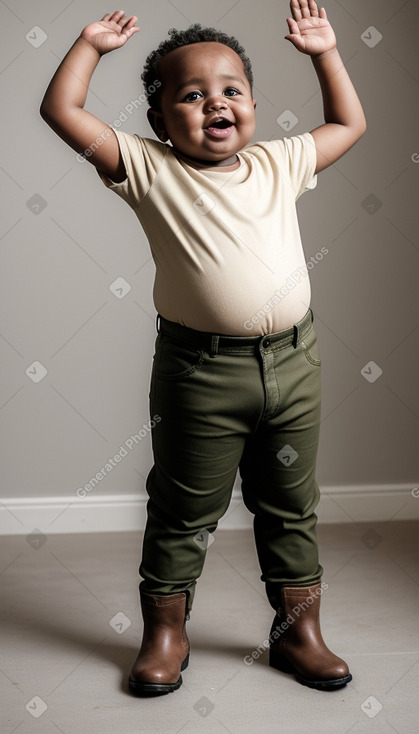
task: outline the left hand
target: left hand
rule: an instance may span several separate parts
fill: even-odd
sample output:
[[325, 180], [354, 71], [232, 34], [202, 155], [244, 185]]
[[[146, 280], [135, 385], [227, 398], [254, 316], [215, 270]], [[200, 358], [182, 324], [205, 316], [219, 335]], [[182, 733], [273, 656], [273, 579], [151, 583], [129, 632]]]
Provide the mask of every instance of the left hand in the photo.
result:
[[118, 10], [104, 15], [100, 21], [91, 23], [83, 29], [81, 35], [101, 56], [111, 51], [122, 47], [132, 35], [141, 30], [135, 26], [138, 18], [135, 16], [126, 17], [123, 10]]
[[322, 54], [336, 47], [336, 38], [333, 30], [327, 18], [326, 12], [324, 8], [319, 9], [315, 0], [291, 0], [290, 6], [293, 18], [287, 18], [287, 21], [290, 33], [284, 37], [291, 42], [300, 52], [313, 56]]

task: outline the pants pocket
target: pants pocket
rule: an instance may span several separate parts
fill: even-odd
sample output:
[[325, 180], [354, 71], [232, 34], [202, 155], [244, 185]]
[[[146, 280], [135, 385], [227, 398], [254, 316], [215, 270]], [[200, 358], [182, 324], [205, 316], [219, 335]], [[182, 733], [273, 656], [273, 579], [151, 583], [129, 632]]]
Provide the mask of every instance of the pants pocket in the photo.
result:
[[155, 363], [154, 365], [156, 378], [161, 380], [172, 381], [180, 380], [188, 377], [203, 365], [205, 358], [205, 354], [204, 350], [197, 349], [184, 343], [179, 342], [169, 337], [165, 333], [160, 333], [156, 346]]
[[299, 342], [299, 346], [303, 351], [305, 357], [310, 364], [317, 367], [321, 367], [321, 361], [319, 352], [318, 348], [317, 335], [314, 326], [312, 325], [308, 333]]

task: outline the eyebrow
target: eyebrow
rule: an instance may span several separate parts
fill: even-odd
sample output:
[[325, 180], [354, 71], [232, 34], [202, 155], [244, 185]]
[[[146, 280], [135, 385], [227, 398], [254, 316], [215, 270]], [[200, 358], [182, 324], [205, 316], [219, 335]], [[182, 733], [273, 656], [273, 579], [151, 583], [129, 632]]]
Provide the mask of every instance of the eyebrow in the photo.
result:
[[[204, 79], [196, 77], [190, 79], [182, 84], [177, 88], [176, 93], [177, 94], [186, 87], [194, 85], [200, 85], [205, 83]], [[234, 81], [242, 83], [244, 82], [244, 77], [240, 77], [235, 75], [227, 74], [223, 74], [219, 76], [220, 79], [225, 80]]]

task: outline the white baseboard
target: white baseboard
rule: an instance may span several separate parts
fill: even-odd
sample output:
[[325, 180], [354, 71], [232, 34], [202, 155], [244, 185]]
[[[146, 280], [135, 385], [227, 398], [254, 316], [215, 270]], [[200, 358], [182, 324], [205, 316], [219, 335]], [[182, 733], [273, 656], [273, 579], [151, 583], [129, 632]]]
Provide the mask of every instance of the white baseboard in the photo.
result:
[[[0, 535], [27, 535], [39, 531], [45, 535], [63, 533], [108, 532], [139, 531], [145, 527], [147, 495], [89, 495], [83, 498], [63, 497], [11, 498], [0, 500]], [[321, 489], [321, 498], [317, 511], [319, 523], [369, 523], [419, 519], [419, 482], [418, 485], [378, 485], [325, 487]], [[252, 516], [244, 506], [239, 489], [235, 488], [229, 509], [219, 524], [219, 529], [241, 529], [252, 527]]]

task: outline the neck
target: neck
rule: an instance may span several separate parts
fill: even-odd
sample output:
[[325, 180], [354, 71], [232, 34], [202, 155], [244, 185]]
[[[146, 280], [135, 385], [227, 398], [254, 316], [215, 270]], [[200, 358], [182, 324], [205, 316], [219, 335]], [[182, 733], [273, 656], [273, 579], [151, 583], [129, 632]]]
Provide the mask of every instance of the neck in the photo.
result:
[[176, 149], [174, 149], [175, 154], [187, 162], [198, 166], [207, 168], [224, 167], [231, 166], [238, 162], [238, 158], [236, 154], [226, 159], [220, 160], [207, 160], [195, 158], [186, 155], [182, 153]]

